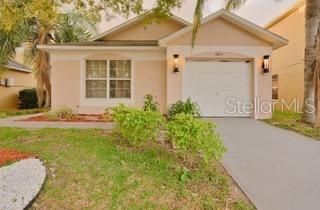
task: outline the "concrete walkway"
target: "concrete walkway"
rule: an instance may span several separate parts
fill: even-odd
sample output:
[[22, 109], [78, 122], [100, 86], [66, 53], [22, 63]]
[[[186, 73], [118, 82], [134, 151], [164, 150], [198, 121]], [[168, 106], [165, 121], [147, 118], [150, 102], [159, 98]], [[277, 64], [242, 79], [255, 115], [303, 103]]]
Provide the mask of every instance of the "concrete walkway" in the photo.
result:
[[26, 115], [8, 118], [0, 119], [0, 127], [6, 127], [27, 128], [31, 129], [52, 128], [66, 128], [87, 129], [110, 129], [114, 128], [114, 123], [106, 122], [107, 123], [101, 122], [45, 122], [25, 121], [21, 121], [21, 119], [27, 119], [38, 115], [40, 114], [34, 114], [30, 115]]
[[222, 161], [229, 172], [248, 196], [254, 203], [258, 209], [267, 210], [302, 210], [306, 209], [311, 210], [316, 210], [320, 209], [320, 142], [292, 132], [273, 127], [262, 122], [251, 119], [228, 119], [218, 118], [213, 120], [218, 126], [218, 130], [222, 137], [225, 145], [229, 150]]

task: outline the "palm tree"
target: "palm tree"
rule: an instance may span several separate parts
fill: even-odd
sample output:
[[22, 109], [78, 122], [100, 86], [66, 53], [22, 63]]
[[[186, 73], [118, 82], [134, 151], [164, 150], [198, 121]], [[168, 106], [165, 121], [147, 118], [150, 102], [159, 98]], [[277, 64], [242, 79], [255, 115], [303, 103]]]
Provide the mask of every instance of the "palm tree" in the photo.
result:
[[[305, 59], [304, 82], [305, 86], [304, 97], [304, 104], [302, 120], [307, 123], [315, 124], [320, 126], [320, 73], [315, 70], [320, 71], [320, 63], [319, 65], [320, 53], [319, 41], [320, 31], [320, 0], [306, 0], [306, 4], [305, 19], [306, 23], [305, 28]], [[202, 17], [202, 9], [204, 5], [205, 0], [197, 0], [197, 3], [194, 15], [194, 26], [192, 40], [193, 46], [196, 39], [196, 35], [198, 31]], [[238, 9], [248, 0], [226, 0], [226, 8], [230, 10], [231, 9]]]
[[[0, 64], [3, 64], [14, 57], [15, 48], [23, 42], [28, 42], [30, 47], [28, 58], [31, 59], [35, 70], [37, 82], [37, 90], [38, 106], [41, 107], [44, 105], [49, 108], [51, 100], [50, 67], [50, 58], [48, 53], [42, 50], [38, 50], [36, 46], [58, 41], [59, 42], [71, 42], [84, 41], [88, 39], [90, 35], [85, 26], [87, 22], [93, 29], [93, 24], [91, 20], [81, 15], [75, 15], [75, 13], [61, 14], [58, 11], [59, 4], [55, 1], [51, 0], [24, 1], [16, 0], [17, 1], [0, 0], [0, 42], [1, 46], [0, 51]], [[72, 21], [75, 16], [78, 21]], [[15, 16], [17, 18], [10, 19]]]
[[[309, 123], [314, 123], [319, 124], [319, 98], [315, 98], [315, 95], [320, 95], [318, 94], [319, 88], [319, 77], [315, 77], [315, 72], [317, 60], [317, 56], [319, 56], [319, 50], [317, 53], [317, 39], [319, 39], [319, 35], [318, 30], [319, 32], [320, 14], [320, 0], [306, 0], [306, 5], [305, 18], [306, 22], [305, 29], [305, 59], [304, 82], [305, 86], [304, 97], [303, 121]], [[315, 116], [314, 112], [316, 112], [318, 122], [315, 122]], [[314, 77], [317, 81], [315, 82]]]

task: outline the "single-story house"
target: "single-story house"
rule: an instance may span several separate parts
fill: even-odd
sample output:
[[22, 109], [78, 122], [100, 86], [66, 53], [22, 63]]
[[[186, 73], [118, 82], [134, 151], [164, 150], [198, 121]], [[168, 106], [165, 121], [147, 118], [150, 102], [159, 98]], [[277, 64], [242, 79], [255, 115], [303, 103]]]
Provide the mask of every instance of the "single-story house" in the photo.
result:
[[[293, 102], [291, 109], [302, 111], [304, 96], [304, 63], [305, 41], [305, 0], [300, 0], [266, 25], [266, 29], [267, 29], [284, 37], [289, 40], [288, 45], [274, 51], [272, 55], [272, 66], [273, 88], [273, 100], [279, 100], [284, 99], [289, 106]], [[293, 106], [296, 101], [297, 107]]]
[[[79, 43], [41, 45], [37, 47], [50, 53], [51, 61], [52, 108], [63, 105], [75, 108], [81, 113], [92, 113], [101, 112], [107, 107], [114, 106], [121, 103], [137, 106], [142, 106], [145, 94], [154, 94], [161, 106], [161, 111], [165, 113], [169, 105], [181, 99], [191, 98], [199, 104], [203, 116], [207, 117], [216, 116], [233, 116], [259, 118], [267, 118], [272, 115], [267, 103], [272, 101], [271, 89], [272, 85], [272, 78], [269, 72], [268, 56], [275, 50], [286, 45], [287, 40], [275, 34], [225, 10], [221, 10], [203, 19], [194, 48], [191, 46], [192, 24], [180, 18], [174, 16], [146, 26], [141, 17], [137, 17], [92, 38], [89, 42]], [[265, 108], [264, 112], [258, 109]]]
[[31, 68], [18, 62], [11, 60], [4, 67], [5, 69], [0, 72], [0, 109], [17, 109], [19, 104], [18, 93], [20, 90], [35, 87], [36, 81], [33, 72]]

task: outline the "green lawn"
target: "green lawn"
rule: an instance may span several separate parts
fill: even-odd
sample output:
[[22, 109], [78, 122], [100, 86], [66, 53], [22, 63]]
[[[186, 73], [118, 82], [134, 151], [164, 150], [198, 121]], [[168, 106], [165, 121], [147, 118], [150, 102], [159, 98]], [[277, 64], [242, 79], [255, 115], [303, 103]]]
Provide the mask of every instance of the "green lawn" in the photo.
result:
[[3, 118], [11, 117], [16, 116], [29, 114], [33, 114], [43, 112], [43, 110], [41, 109], [26, 109], [24, 110], [0, 110], [0, 119]]
[[304, 135], [315, 139], [320, 140], [320, 130], [319, 128], [315, 128], [308, 124], [301, 122], [301, 114], [289, 111], [284, 112], [278, 111], [274, 111], [272, 118], [273, 119], [263, 120], [266, 122], [274, 126], [279, 127], [285, 129], [294, 131]]
[[223, 174], [222, 170], [217, 168], [214, 164], [189, 172], [183, 169], [184, 165], [176, 155], [157, 145], [150, 145], [143, 149], [137, 149], [131, 148], [115, 140], [107, 132], [100, 130], [52, 129], [30, 130], [11, 128], [0, 128], [0, 148], [12, 148], [27, 152], [32, 152], [45, 162], [48, 174], [44, 187], [33, 205], [36, 209], [163, 209], [254, 209], [243, 197], [235, 194], [235, 189], [229, 177]]

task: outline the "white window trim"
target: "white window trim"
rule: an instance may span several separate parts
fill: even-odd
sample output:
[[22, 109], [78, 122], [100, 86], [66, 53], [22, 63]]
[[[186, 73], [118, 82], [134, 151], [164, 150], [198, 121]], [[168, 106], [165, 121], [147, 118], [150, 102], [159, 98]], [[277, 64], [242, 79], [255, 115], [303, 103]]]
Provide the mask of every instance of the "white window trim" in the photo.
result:
[[134, 104], [134, 87], [135, 65], [135, 60], [133, 59], [124, 59], [126, 60], [130, 60], [131, 62], [131, 79], [130, 77], [131, 85], [131, 97], [129, 98], [109, 98], [110, 94], [110, 89], [109, 66], [109, 61], [112, 60], [125, 60], [122, 58], [107, 58], [103, 59], [106, 60], [108, 64], [107, 79], [108, 83], [107, 88], [107, 98], [86, 98], [86, 60], [102, 60], [101, 58], [93, 59], [95, 58], [92, 58], [88, 59], [82, 59], [80, 65], [80, 101], [79, 105], [81, 106], [88, 107], [112, 107], [117, 105], [121, 103], [123, 104], [132, 105]]

